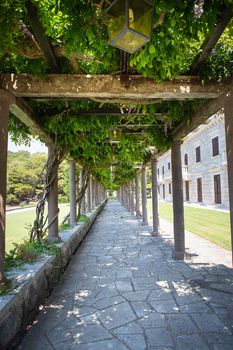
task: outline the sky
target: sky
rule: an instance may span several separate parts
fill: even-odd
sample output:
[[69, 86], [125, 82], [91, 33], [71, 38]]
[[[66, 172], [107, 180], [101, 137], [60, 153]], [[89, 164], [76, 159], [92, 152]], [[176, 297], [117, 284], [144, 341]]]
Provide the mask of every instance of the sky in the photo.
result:
[[47, 147], [39, 141], [34, 139], [32, 139], [30, 148], [24, 145], [21, 145], [17, 146], [12, 142], [11, 138], [9, 138], [8, 143], [8, 151], [16, 152], [21, 150], [25, 150], [31, 153], [31, 154], [34, 153], [40, 152], [47, 153]]

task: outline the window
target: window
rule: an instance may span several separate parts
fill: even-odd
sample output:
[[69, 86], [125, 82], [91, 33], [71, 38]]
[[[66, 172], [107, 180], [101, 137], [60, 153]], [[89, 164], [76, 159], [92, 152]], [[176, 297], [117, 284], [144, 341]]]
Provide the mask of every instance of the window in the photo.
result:
[[158, 177], [159, 175], [159, 169], [158, 167], [157, 171]]
[[213, 157], [219, 155], [219, 142], [218, 137], [216, 137], [212, 139], [212, 153]]
[[164, 166], [162, 166], [162, 173], [164, 176]]
[[202, 200], [202, 178], [197, 178], [197, 200], [198, 202], [202, 202], [203, 198]]
[[168, 170], [170, 170], [170, 162], [168, 162]]
[[168, 193], [171, 194], [172, 192], [171, 187], [171, 183], [169, 183], [169, 189]]
[[200, 162], [201, 160], [201, 153], [200, 146], [199, 146], [197, 147], [196, 148], [196, 162]]
[[215, 203], [217, 204], [221, 204], [221, 180], [220, 175], [214, 175], [214, 189]]
[[188, 155], [189, 154], [185, 153], [184, 158], [184, 165], [188, 165]]
[[163, 184], [163, 199], [165, 199], [165, 184]]
[[185, 200], [188, 201], [190, 200], [189, 189], [189, 181], [185, 181]]

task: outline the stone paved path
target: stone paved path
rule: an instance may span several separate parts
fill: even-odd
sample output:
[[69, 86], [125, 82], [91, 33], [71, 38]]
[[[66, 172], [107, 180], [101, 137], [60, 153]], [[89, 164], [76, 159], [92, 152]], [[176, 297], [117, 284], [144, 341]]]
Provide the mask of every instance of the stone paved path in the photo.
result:
[[150, 235], [147, 228], [140, 226], [137, 220], [115, 200], [107, 204], [67, 269], [62, 279], [54, 290], [47, 303], [19, 346], [22, 350], [65, 350], [69, 349], [86, 350], [142, 350], [146, 349], [155, 350], [190, 350], [233, 350], [233, 270], [221, 265], [201, 264], [190, 261], [180, 262], [171, 259], [172, 242], [171, 238], [155, 238]]

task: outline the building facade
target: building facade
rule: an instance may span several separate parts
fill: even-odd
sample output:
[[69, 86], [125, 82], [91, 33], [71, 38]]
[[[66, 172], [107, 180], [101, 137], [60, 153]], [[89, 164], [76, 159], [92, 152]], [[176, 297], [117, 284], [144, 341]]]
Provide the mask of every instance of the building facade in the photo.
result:
[[[181, 148], [184, 200], [186, 202], [212, 206], [223, 209], [229, 209], [229, 201], [228, 184], [227, 169], [226, 146], [225, 134], [224, 115], [222, 112], [211, 117], [206, 124], [199, 127], [185, 138]], [[169, 151], [158, 159], [158, 172], [159, 198], [168, 201], [172, 201], [172, 181], [171, 158], [171, 152]]]

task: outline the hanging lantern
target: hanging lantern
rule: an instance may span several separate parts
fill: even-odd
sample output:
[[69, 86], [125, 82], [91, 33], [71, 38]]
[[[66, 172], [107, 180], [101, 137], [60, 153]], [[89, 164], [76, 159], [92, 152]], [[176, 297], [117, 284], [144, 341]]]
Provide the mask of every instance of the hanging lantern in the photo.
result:
[[121, 129], [117, 128], [113, 129], [112, 129], [110, 133], [110, 141], [113, 143], [119, 143], [120, 141], [121, 135], [121, 131], [122, 133]]
[[129, 53], [133, 53], [135, 52], [144, 45], [151, 40], [151, 36], [153, 24], [152, 22], [153, 18], [153, 11], [154, 7], [149, 1], [145, 0], [116, 0], [107, 8], [108, 19], [108, 23], [109, 41], [110, 45], [116, 47]]

